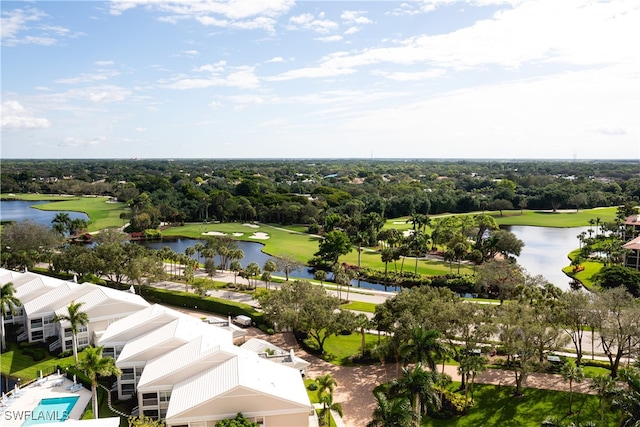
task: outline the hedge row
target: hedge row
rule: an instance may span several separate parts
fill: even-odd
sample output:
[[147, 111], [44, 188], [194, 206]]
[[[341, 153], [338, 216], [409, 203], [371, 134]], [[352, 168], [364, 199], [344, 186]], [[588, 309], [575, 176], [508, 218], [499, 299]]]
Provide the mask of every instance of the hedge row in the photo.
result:
[[225, 316], [230, 316], [245, 315], [251, 317], [254, 322], [259, 326], [268, 326], [264, 313], [259, 312], [249, 305], [212, 297], [201, 297], [192, 293], [162, 289], [146, 286], [142, 287], [142, 295], [147, 301], [174, 306], [194, 309], [214, 314]]

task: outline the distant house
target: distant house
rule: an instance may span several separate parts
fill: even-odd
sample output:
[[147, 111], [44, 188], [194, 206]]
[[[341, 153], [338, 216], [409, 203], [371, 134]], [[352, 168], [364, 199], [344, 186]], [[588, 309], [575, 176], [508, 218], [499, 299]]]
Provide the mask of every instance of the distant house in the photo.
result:
[[22, 305], [16, 314], [5, 318], [6, 323], [22, 327], [17, 341], [45, 342], [53, 337], [58, 337], [48, 346], [51, 351], [59, 349], [64, 351], [72, 348], [71, 328], [69, 322], [54, 322], [54, 317], [66, 314], [68, 305], [73, 301], [82, 304], [81, 310], [89, 316], [89, 324], [79, 329], [77, 345], [81, 348], [95, 342], [94, 336], [102, 333], [110, 323], [150, 306], [142, 297], [130, 293], [88, 283], [82, 284], [57, 279], [28, 272], [18, 273], [0, 268], [0, 283], [4, 284], [11, 281], [16, 289], [16, 297], [21, 301]]
[[622, 246], [623, 248], [627, 250], [624, 262], [624, 266], [640, 270], [640, 235]]
[[629, 241], [621, 247], [626, 250], [624, 266], [640, 270], [640, 214], [635, 214], [626, 218], [624, 224], [624, 232], [623, 239]]

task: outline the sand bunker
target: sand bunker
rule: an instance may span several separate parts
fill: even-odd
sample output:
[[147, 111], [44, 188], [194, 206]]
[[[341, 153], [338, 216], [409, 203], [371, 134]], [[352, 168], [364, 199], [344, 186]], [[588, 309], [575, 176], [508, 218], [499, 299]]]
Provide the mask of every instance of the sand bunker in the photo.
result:
[[253, 239], [265, 240], [270, 238], [271, 237], [267, 234], [269, 233], [261, 232], [255, 232], [249, 237]]
[[240, 232], [235, 232], [231, 234], [235, 237], [240, 237], [244, 235], [244, 233]]
[[217, 236], [225, 236], [226, 234], [226, 233], [215, 231], [210, 231], [206, 232], [203, 232], [202, 235]]
[[241, 225], [249, 227], [254, 228], [259, 228], [259, 225], [247, 223], [245, 223]]
[[404, 221], [394, 221], [393, 224], [396, 225], [402, 224], [406, 224], [406, 222]]

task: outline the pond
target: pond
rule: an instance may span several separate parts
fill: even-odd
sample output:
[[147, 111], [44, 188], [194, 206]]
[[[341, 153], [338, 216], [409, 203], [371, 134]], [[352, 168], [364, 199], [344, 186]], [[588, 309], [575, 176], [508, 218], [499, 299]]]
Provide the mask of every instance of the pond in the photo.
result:
[[58, 213], [65, 212], [69, 214], [71, 220], [78, 219], [89, 220], [89, 217], [85, 213], [68, 211], [46, 211], [32, 208], [32, 206], [50, 203], [49, 201], [29, 201], [14, 200], [10, 201], [0, 201], [0, 220], [5, 221], [9, 220], [20, 221], [26, 219], [30, 219], [39, 224], [51, 226], [51, 222]]
[[517, 259], [519, 264], [527, 270], [530, 274], [535, 275], [541, 274], [550, 282], [564, 290], [568, 290], [571, 279], [562, 272], [562, 268], [570, 264], [568, 254], [579, 247], [579, 241], [577, 237], [581, 232], [586, 231], [590, 227], [555, 228], [545, 227], [517, 226], [506, 226], [502, 228], [512, 232], [525, 243], [521, 253]]

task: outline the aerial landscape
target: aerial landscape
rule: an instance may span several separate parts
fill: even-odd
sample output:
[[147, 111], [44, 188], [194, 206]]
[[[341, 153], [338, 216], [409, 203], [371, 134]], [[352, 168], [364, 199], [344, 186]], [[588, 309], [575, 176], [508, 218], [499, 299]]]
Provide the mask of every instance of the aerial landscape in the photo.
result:
[[64, 423], [81, 427], [177, 427], [640, 426], [640, 53], [632, 42], [640, 34], [640, 7], [630, 0], [498, 0], [349, 1], [70, 1], [2, 1], [2, 144], [0, 150], [0, 425], [24, 427]]

